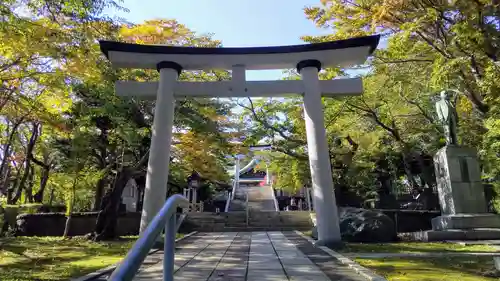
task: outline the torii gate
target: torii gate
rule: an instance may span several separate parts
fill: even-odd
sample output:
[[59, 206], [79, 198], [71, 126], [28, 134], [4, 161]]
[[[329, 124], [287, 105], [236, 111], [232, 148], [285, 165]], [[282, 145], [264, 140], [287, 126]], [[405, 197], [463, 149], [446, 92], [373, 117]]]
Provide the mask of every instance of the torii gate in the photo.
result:
[[[116, 82], [116, 93], [121, 96], [156, 97], [150, 152], [147, 174], [143, 208], [140, 228], [141, 233], [164, 204], [168, 178], [171, 140], [174, 115], [175, 98], [190, 97], [273, 97], [294, 94], [303, 95], [304, 103], [304, 112], [313, 191], [313, 198], [317, 213], [318, 243], [325, 244], [341, 242], [337, 208], [335, 200], [333, 182], [325, 130], [322, 97], [331, 97], [343, 95], [358, 95], [362, 93], [362, 80], [358, 78], [329, 80], [318, 80], [318, 73], [322, 67], [344, 67], [363, 63], [376, 48], [380, 39], [378, 35], [321, 43], [289, 46], [269, 47], [230, 48], [179, 47], [160, 45], [143, 45], [106, 41], [100, 41], [101, 50], [116, 68], [132, 68], [157, 69], [160, 74], [160, 82], [142, 82], [122, 81]], [[296, 67], [303, 80], [259, 81], [246, 81], [245, 70], [288, 69]], [[192, 82], [176, 81], [183, 70], [209, 70], [220, 69], [232, 70], [231, 81], [209, 82]]]

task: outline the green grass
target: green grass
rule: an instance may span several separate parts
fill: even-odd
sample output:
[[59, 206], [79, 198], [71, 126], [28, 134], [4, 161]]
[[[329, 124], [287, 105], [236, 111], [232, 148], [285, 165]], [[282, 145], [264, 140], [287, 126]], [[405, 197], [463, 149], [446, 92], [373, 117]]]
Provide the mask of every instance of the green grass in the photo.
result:
[[82, 238], [75, 238], [68, 240], [64, 240], [58, 237], [18, 237], [14, 238], [6, 238], [0, 239], [0, 280], [66, 280], [72, 277], [78, 277], [118, 262], [123, 258], [135, 240], [132, 238], [128, 238], [118, 241], [97, 243], [88, 241]]
[[486, 245], [463, 245], [452, 243], [443, 243], [437, 242], [433, 243], [419, 242], [400, 242], [396, 243], [346, 243], [345, 247], [337, 251], [344, 253], [350, 252], [377, 253], [401, 253], [444, 252], [500, 252], [493, 247]]
[[[0, 238], [0, 281], [49, 280], [53, 281], [60, 280], [67, 280], [70, 278], [79, 277], [102, 268], [112, 265], [120, 261], [125, 255], [136, 240], [138, 236], [129, 236], [110, 242], [92, 242], [80, 237], [65, 240], [59, 237], [24, 237]], [[183, 234], [178, 234], [178, 238], [183, 236]]]
[[354, 260], [360, 264], [374, 271], [378, 274], [383, 276], [390, 281], [440, 281], [445, 280], [468, 281], [483, 281], [500, 280], [500, 274], [496, 273], [495, 270], [492, 257], [463, 257], [415, 258], [388, 258], [366, 259], [358, 258]]
[[[468, 281], [481, 281], [500, 280], [500, 274], [494, 269], [493, 257], [489, 256], [470, 256], [458, 257], [414, 257], [382, 258], [353, 258], [359, 264], [368, 268], [383, 276], [390, 281], [440, 281], [445, 280]], [[405, 253], [470, 252], [499, 252], [500, 256], [500, 251], [494, 247], [486, 245], [463, 245], [452, 243], [443, 243], [437, 242], [433, 243], [415, 242], [399, 242], [395, 243], [346, 243], [342, 249], [335, 250], [342, 253]], [[305, 232], [305, 234], [310, 236], [312, 232]]]

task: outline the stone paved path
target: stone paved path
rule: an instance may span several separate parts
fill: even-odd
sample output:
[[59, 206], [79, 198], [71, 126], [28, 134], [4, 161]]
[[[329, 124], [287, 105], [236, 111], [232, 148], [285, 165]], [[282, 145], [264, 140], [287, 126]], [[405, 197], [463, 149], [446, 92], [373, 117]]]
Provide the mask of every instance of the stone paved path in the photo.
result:
[[[189, 243], [181, 244], [176, 252], [174, 281], [267, 281], [304, 280], [327, 281], [333, 280], [346, 281], [358, 281], [366, 280], [347, 267], [337, 263], [331, 256], [312, 245], [306, 240], [293, 232], [226, 232], [222, 233], [201, 233]], [[141, 269], [134, 281], [151, 281], [162, 280], [162, 264], [160, 260], [157, 264]]]

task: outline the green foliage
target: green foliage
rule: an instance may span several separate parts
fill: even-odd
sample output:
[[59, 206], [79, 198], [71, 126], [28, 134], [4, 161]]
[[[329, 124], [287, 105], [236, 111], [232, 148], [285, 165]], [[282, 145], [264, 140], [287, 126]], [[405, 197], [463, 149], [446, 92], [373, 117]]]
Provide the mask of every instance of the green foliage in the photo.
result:
[[[451, 89], [459, 93], [456, 105], [459, 116], [459, 138], [462, 145], [477, 148], [481, 151], [484, 176], [498, 181], [498, 139], [499, 131], [497, 97], [500, 70], [497, 63], [499, 33], [498, 28], [498, 14], [495, 4], [485, 1], [423, 1], [396, 0], [392, 1], [376, 0], [322, 0], [318, 5], [304, 9], [306, 16], [319, 27], [332, 30], [331, 34], [323, 36], [303, 36], [304, 40], [311, 43], [335, 40], [378, 33], [383, 35], [381, 45], [365, 65], [353, 66], [361, 71], [354, 72], [350, 69], [327, 69], [321, 73], [321, 79], [331, 79], [343, 74], [364, 76], [364, 92], [362, 96], [339, 99], [324, 99], [325, 120], [335, 185], [349, 188], [367, 200], [377, 200], [374, 191], [378, 189], [378, 177], [389, 176], [392, 180], [392, 189], [400, 189], [401, 179], [409, 179], [410, 185], [422, 188], [424, 184], [433, 185], [433, 174], [429, 169], [416, 174], [409, 169], [410, 163], [424, 155], [432, 155], [444, 144], [443, 131], [436, 118], [434, 103], [436, 95], [443, 89]], [[273, 143], [282, 154], [273, 158], [272, 167], [276, 170], [279, 183], [294, 189], [308, 182], [308, 177], [304, 172], [300, 181], [295, 167], [307, 168], [307, 159], [304, 124], [300, 99], [270, 100], [263, 99], [252, 102], [239, 102], [245, 113], [241, 118], [247, 123], [254, 136], [249, 142], [256, 142], [263, 138]], [[296, 74], [292, 73], [289, 79], [297, 79]]]
[[[218, 47], [221, 43], [207, 35], [198, 35], [173, 19], [149, 20], [140, 24], [121, 23], [102, 14], [104, 9], [127, 10], [114, 0], [56, 1], [33, 0], [27, 1], [11, 0], [0, 4], [0, 12], [4, 20], [0, 24], [0, 79], [3, 83], [0, 89], [0, 130], [6, 134], [0, 134], [0, 142], [7, 145], [7, 149], [2, 149], [0, 168], [0, 194], [6, 194], [8, 189], [15, 191], [8, 194], [12, 203], [37, 201], [68, 205], [67, 210], [88, 210], [100, 205], [95, 193], [104, 194], [112, 185], [122, 167], [135, 167], [133, 177], [145, 176], [154, 107], [153, 101], [116, 97], [113, 82], [120, 80], [153, 81], [159, 78], [156, 70], [114, 70], [100, 51], [98, 40], [106, 39], [145, 44], [162, 44]], [[234, 149], [227, 141], [224, 131], [233, 124], [225, 116], [230, 114], [231, 106], [214, 99], [201, 98], [177, 101], [174, 126], [185, 134], [176, 135], [182, 142], [174, 141], [170, 179], [181, 184], [193, 169], [213, 180], [226, 180], [225, 166], [228, 160], [223, 157]], [[183, 72], [180, 80], [199, 81], [226, 80], [229, 76], [227, 71]], [[27, 140], [31, 141], [31, 150], [27, 152]]]
[[310, 172], [308, 162], [290, 156], [279, 152], [270, 153], [270, 159], [272, 159], [269, 169], [276, 178], [275, 182], [273, 184], [274, 188], [282, 189], [287, 191], [294, 192], [298, 190], [305, 185], [309, 184]]

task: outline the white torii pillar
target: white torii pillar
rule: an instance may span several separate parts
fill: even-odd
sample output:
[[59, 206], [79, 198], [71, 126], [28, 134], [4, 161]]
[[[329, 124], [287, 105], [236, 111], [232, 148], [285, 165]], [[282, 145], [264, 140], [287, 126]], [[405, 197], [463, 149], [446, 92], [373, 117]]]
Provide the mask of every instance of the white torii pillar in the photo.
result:
[[234, 199], [236, 191], [239, 187], [240, 169], [240, 159], [239, 155], [236, 155], [235, 159], [235, 163], [234, 180], [234, 189], [232, 190], [231, 199]]
[[[170, 159], [171, 132], [173, 123], [174, 98], [193, 97], [275, 97], [295, 94], [304, 95], [304, 108], [309, 158], [312, 180], [314, 206], [317, 213], [318, 243], [323, 244], [337, 243], [341, 241], [328, 151], [321, 96], [358, 95], [362, 93], [362, 82], [360, 78], [325, 80], [319, 81], [318, 73], [322, 65], [326, 67], [342, 67], [363, 63], [378, 45], [381, 36], [375, 35], [321, 43], [290, 46], [246, 48], [204, 48], [133, 44], [100, 40], [101, 49], [115, 67], [152, 69], [157, 68], [160, 73], [160, 82], [146, 82], [120, 81], [116, 83], [116, 93], [121, 96], [139, 96], [156, 98], [156, 106], [153, 125], [153, 131], [148, 168], [141, 226], [141, 232], [160, 209], [165, 201]], [[245, 81], [245, 70], [280, 69], [288, 69], [296, 66], [304, 81], [291, 80], [271, 81]], [[191, 70], [232, 69], [232, 81], [206, 82], [188, 82], [176, 81], [182, 69]]]
[[340, 231], [338, 217], [338, 212], [335, 199], [333, 179], [331, 169], [331, 165], [328, 152], [329, 150], [327, 142], [321, 91], [319, 84], [318, 72], [321, 70], [321, 63], [316, 60], [307, 60], [299, 63], [297, 69], [301, 76], [305, 86], [304, 99], [304, 112], [307, 142], [313, 192], [314, 205], [317, 206], [316, 213], [318, 240], [325, 244], [334, 244], [340, 242]]
[[156, 105], [154, 111], [154, 115], [151, 141], [146, 179], [142, 213], [140, 227], [141, 234], [163, 205], [167, 192], [167, 188], [169, 169], [173, 122], [174, 118], [175, 101], [174, 94], [174, 86], [183, 67], [173, 62], [166, 62], [164, 63], [159, 63], [157, 68], [160, 74], [160, 78], [156, 98]]

